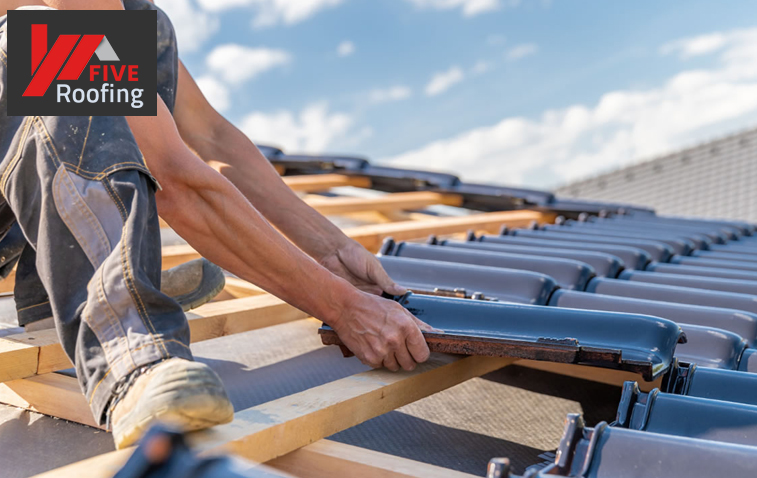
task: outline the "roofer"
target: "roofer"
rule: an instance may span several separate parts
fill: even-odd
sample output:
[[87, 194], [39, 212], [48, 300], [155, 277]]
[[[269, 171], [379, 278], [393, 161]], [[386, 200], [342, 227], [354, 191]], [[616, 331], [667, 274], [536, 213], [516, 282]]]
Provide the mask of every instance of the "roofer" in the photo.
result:
[[[20, 323], [29, 326], [51, 316], [63, 347], [72, 362], [97, 423], [110, 423], [117, 448], [131, 445], [154, 419], [170, 420], [188, 431], [231, 421], [234, 412], [219, 377], [206, 365], [191, 361], [188, 322], [182, 310], [214, 295], [212, 267], [202, 263], [188, 266], [193, 277], [183, 280], [179, 271], [169, 277], [172, 291], [161, 291], [161, 247], [158, 214], [199, 253], [237, 276], [254, 283], [333, 327], [347, 346], [367, 365], [410, 369], [430, 356], [420, 329], [431, 329], [395, 302], [378, 297], [378, 293], [400, 294], [405, 292], [389, 278], [375, 257], [303, 202], [285, 185], [271, 165], [249, 140], [210, 106], [178, 57], [174, 30], [167, 16], [158, 9], [158, 116], [128, 117], [109, 116], [27, 117], [7, 116], [7, 16], [0, 19], [0, 73], [2, 77], [0, 128], [0, 232], [12, 231], [6, 240], [17, 244], [2, 261], [6, 275], [18, 255], [15, 296]], [[156, 9], [149, 0], [73, 0], [0, 0], [0, 15], [18, 7], [91, 10]], [[287, 241], [268, 221], [298, 246]]]

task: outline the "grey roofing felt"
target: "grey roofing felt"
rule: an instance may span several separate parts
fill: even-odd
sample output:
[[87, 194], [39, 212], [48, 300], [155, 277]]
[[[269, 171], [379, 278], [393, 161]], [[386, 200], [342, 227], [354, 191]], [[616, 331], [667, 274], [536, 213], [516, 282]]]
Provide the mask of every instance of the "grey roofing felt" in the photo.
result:
[[757, 128], [755, 128], [646, 161], [602, 175], [568, 184], [554, 191], [562, 197], [629, 203], [652, 207], [660, 214], [746, 220], [757, 223], [757, 138]]

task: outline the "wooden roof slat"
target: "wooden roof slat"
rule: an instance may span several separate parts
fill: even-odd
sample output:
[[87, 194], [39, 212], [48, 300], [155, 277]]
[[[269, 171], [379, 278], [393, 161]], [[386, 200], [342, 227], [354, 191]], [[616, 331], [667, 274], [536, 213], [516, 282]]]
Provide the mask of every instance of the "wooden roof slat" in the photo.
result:
[[371, 182], [368, 178], [359, 176], [349, 176], [338, 174], [322, 174], [318, 175], [285, 176], [281, 179], [293, 190], [299, 192], [318, 192], [327, 190], [336, 187], [344, 187], [348, 186], [366, 188], [371, 188]]
[[[271, 295], [267, 294], [245, 298], [209, 303], [187, 313], [192, 343], [296, 320], [307, 318], [307, 314]], [[72, 366], [59, 343], [56, 331], [51, 329], [36, 332], [26, 333], [0, 338], [0, 378], [2, 382], [25, 378], [68, 368]]]
[[[229, 452], [259, 463], [265, 463], [328, 436], [467, 380], [499, 369], [512, 363], [515, 359], [476, 356], [468, 357], [434, 354], [428, 362], [421, 364], [412, 372], [391, 372], [387, 370], [373, 370], [341, 379], [238, 412], [232, 423], [195, 434], [197, 449], [205, 453]], [[128, 458], [131, 450], [127, 449], [97, 456], [38, 476], [82, 478], [112, 476]]]

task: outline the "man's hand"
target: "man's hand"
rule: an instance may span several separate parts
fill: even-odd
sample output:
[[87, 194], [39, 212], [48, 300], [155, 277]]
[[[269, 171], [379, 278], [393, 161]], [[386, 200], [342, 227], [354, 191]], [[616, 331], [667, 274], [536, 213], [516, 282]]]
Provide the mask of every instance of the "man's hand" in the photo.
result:
[[421, 331], [435, 332], [433, 328], [418, 319], [396, 302], [366, 293], [356, 291], [356, 296], [344, 310], [342, 316], [330, 325], [337, 333], [344, 344], [365, 364], [375, 368], [383, 366], [392, 371], [397, 371], [401, 368], [409, 371], [414, 369], [417, 363], [425, 362], [429, 357], [429, 350]]
[[324, 257], [320, 258], [319, 263], [327, 269], [338, 276], [343, 278], [359, 289], [372, 294], [379, 295], [383, 292], [393, 295], [402, 295], [408, 291], [394, 282], [388, 275], [377, 258], [354, 240], [348, 238], [343, 244]]

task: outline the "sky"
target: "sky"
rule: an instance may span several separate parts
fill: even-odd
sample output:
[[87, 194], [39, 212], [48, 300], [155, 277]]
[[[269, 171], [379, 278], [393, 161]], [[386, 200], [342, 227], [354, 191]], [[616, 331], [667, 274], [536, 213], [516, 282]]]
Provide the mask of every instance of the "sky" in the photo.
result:
[[456, 173], [462, 180], [549, 189], [757, 125], [757, 2], [668, 1], [546, 0], [155, 0], [174, 22], [181, 58], [213, 106], [257, 143], [278, 146], [290, 153], [334, 153], [359, 155], [376, 163]]

